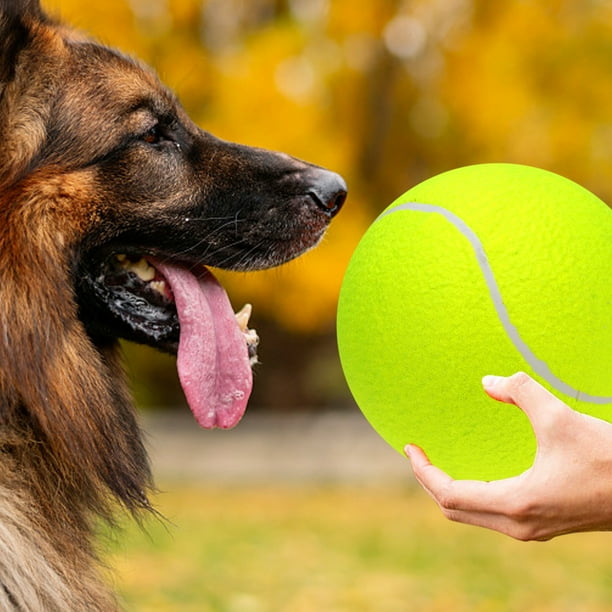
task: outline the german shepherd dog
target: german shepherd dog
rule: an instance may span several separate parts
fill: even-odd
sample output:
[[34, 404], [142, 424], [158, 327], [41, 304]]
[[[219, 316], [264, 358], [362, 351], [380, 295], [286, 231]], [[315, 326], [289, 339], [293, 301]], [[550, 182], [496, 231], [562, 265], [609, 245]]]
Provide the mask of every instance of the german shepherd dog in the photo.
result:
[[346, 185], [338, 175], [286, 155], [224, 142], [193, 125], [175, 98], [146, 67], [51, 20], [35, 0], [0, 0], [0, 606], [1, 610], [78, 612], [116, 609], [118, 604], [101, 579], [94, 544], [96, 523], [111, 519], [121, 506], [137, 515], [151, 508], [148, 498], [152, 485], [148, 462], [118, 356], [118, 337], [177, 353], [178, 374], [196, 419], [203, 427], [232, 427], [240, 420], [250, 391], [254, 333], [246, 328], [244, 312], [236, 320], [224, 291], [205, 266], [244, 271], [276, 266], [315, 246], [346, 198]]

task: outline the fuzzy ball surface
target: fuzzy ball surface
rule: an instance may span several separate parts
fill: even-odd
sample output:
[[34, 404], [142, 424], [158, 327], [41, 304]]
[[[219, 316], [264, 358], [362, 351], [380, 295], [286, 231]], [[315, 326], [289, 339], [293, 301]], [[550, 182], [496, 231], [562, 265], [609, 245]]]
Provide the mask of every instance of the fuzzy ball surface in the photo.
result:
[[343, 369], [353, 397], [375, 430], [401, 453], [408, 442], [422, 446], [434, 464], [458, 479], [493, 480], [517, 475], [532, 465], [537, 445], [528, 419], [517, 407], [492, 400], [483, 392], [480, 380], [486, 374], [506, 376], [524, 370], [574, 409], [612, 421], [612, 211], [597, 196], [570, 180], [542, 169], [512, 164], [484, 164], [455, 169], [422, 182], [393, 202], [368, 229], [352, 256], [342, 284], [337, 315], [338, 346]]

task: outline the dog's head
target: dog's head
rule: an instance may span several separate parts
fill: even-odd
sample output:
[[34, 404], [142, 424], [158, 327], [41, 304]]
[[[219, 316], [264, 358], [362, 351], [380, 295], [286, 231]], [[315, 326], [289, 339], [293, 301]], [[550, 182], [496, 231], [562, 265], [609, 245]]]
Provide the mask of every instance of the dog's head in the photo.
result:
[[[251, 373], [247, 340], [254, 336], [236, 321], [223, 290], [205, 266], [246, 271], [280, 265], [317, 244], [330, 221], [344, 203], [347, 187], [338, 175], [286, 155], [225, 142], [198, 128], [152, 71], [133, 60], [53, 23], [42, 11], [37, 0], [0, 0], [0, 194], [0, 224], [14, 232], [26, 232], [30, 252], [25, 255], [34, 267], [57, 255], [64, 277], [52, 281], [66, 286], [66, 319], [73, 307], [90, 342], [101, 348], [121, 337], [178, 353], [179, 373], [188, 399], [201, 425], [232, 427], [241, 415], [250, 391]], [[4, 257], [10, 257], [10, 241], [5, 231]]]

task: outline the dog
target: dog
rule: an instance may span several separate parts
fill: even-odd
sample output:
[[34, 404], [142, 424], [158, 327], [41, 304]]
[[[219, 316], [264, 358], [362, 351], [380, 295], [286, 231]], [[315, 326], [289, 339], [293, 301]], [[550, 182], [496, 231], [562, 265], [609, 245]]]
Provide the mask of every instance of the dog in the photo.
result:
[[246, 326], [247, 311], [234, 316], [226, 294], [207, 266], [243, 272], [280, 265], [315, 246], [346, 199], [346, 185], [339, 175], [287, 155], [226, 142], [194, 126], [172, 93], [161, 84], [151, 69], [70, 29], [46, 15], [37, 0], [0, 0], [0, 495], [0, 609], [24, 611], [105, 611], [118, 609], [118, 602], [100, 575], [94, 527], [102, 520], [110, 521], [122, 507], [138, 517], [152, 509], [149, 499], [153, 486], [147, 457], [120, 361], [119, 337], [177, 354], [178, 374], [196, 419], [203, 427], [234, 427], [244, 411], [250, 390], [256, 334]]

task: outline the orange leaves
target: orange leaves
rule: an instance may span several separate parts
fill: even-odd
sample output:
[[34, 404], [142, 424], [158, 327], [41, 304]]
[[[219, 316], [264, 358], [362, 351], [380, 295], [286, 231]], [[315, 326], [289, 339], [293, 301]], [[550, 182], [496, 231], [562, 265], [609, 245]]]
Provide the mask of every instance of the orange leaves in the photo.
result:
[[[603, 161], [593, 156], [593, 138], [612, 118], [607, 100], [610, 94], [610, 80], [606, 75], [611, 67], [612, 11], [607, 3], [575, 2], [531, 3], [514, 0], [495, 5], [495, 10], [485, 10], [482, 1], [480, 16], [460, 48], [450, 55], [444, 87], [445, 97], [459, 126], [482, 157], [492, 158], [544, 166], [583, 181], [590, 181], [594, 170]], [[597, 172], [610, 173], [610, 158], [608, 154], [605, 166], [599, 166]]]

